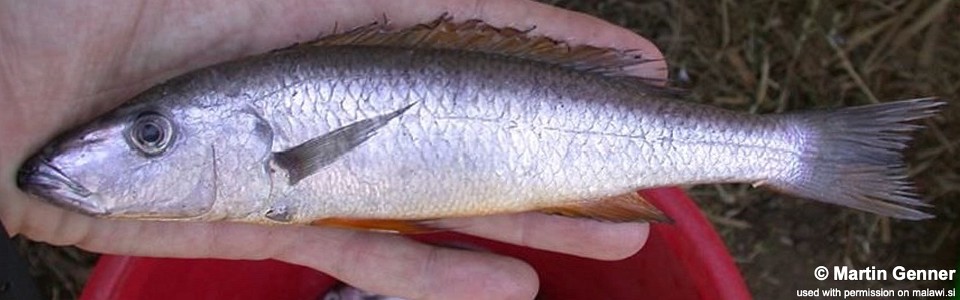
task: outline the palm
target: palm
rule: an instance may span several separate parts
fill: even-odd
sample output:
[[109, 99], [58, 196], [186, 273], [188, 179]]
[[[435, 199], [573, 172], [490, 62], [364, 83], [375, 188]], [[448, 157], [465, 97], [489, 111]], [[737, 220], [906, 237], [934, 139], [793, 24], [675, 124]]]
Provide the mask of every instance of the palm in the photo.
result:
[[[420, 298], [450, 298], [465, 294], [495, 298], [531, 298], [537, 287], [536, 275], [525, 263], [491, 254], [439, 248], [420, 244], [399, 236], [311, 227], [274, 227], [218, 223], [174, 223], [98, 220], [56, 208], [27, 197], [14, 185], [18, 165], [57, 133], [106, 111], [149, 86], [186, 71], [221, 61], [309, 40], [334, 28], [351, 28], [387, 17], [397, 27], [429, 21], [446, 12], [458, 18], [479, 18], [496, 25], [529, 28], [536, 25], [538, 33], [582, 43], [644, 50], [654, 56], [660, 54], [648, 42], [622, 29], [585, 16], [527, 2], [444, 0], [425, 2], [373, 0], [257, 2], [217, 1], [122, 1], [103, 0], [79, 2], [0, 1], [0, 151], [0, 172], [6, 176], [0, 183], [0, 217], [9, 232], [56, 244], [72, 244], [96, 252], [152, 256], [252, 259], [274, 258], [319, 269], [360, 287], [389, 294]], [[635, 224], [609, 224], [529, 214], [456, 220], [464, 232], [517, 244], [600, 259], [618, 259], [635, 253], [646, 239], [647, 226]], [[663, 64], [650, 64], [644, 75], [663, 77]]]

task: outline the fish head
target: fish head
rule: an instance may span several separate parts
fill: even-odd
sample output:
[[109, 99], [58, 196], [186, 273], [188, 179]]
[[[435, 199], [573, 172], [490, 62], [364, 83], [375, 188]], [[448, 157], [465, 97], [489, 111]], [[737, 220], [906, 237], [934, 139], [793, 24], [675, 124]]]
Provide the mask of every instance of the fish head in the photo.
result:
[[[116, 218], [178, 219], [197, 217], [207, 213], [215, 204], [218, 192], [217, 147], [223, 140], [220, 136], [235, 134], [221, 129], [232, 126], [230, 115], [226, 115], [216, 106], [198, 105], [187, 99], [168, 99], [164, 96], [129, 103], [77, 130], [61, 136], [24, 164], [18, 175], [18, 184], [22, 189], [57, 205], [89, 215]], [[239, 157], [234, 152], [221, 154]]]

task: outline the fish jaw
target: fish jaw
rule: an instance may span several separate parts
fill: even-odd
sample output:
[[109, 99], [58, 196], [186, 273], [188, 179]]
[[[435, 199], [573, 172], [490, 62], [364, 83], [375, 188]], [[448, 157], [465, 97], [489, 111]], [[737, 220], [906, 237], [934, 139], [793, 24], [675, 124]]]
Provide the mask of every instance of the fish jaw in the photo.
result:
[[18, 175], [18, 185], [27, 192], [34, 194], [50, 203], [89, 215], [98, 216], [105, 215], [109, 212], [100, 204], [104, 202], [99, 195], [90, 191], [85, 187], [65, 174], [42, 157], [35, 157], [27, 162], [21, 169]]
[[190, 219], [204, 218], [217, 201], [216, 187], [217, 183], [213, 170], [202, 172], [202, 179], [194, 185], [185, 188], [183, 200], [151, 201], [147, 202], [123, 201], [130, 196], [124, 193], [118, 193], [108, 187], [103, 187], [106, 193], [99, 192], [96, 188], [84, 185], [81, 179], [90, 177], [80, 173], [71, 175], [67, 168], [58, 167], [58, 161], [39, 156], [31, 159], [20, 169], [17, 181], [21, 189], [40, 198], [48, 203], [90, 216], [117, 219], [185, 220]]

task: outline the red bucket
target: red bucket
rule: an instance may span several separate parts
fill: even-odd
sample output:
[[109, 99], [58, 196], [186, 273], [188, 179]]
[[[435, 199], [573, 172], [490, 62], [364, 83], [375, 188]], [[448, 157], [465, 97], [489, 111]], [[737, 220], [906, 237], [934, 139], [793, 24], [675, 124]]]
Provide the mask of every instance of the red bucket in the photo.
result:
[[[663, 188], [640, 192], [674, 220], [675, 224], [654, 224], [645, 247], [636, 255], [621, 261], [598, 261], [526, 248], [453, 233], [444, 233], [421, 236], [424, 241], [474, 245], [524, 260], [537, 270], [541, 282], [540, 299], [750, 299], [749, 294], [738, 271], [722, 242], [694, 203], [677, 188]], [[126, 299], [318, 299], [337, 283], [335, 279], [317, 271], [276, 261], [236, 261], [208, 259], [167, 259], [104, 255], [97, 264], [81, 296], [82, 300]]]

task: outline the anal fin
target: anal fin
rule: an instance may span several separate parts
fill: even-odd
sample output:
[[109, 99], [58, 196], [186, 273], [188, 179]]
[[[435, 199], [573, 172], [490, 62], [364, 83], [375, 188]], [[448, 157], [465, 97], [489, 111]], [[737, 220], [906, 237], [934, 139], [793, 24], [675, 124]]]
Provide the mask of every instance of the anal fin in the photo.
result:
[[437, 232], [447, 230], [438, 226], [436, 220], [403, 220], [381, 219], [362, 219], [340, 218], [326, 218], [312, 222], [311, 225], [366, 230], [407, 234], [417, 234]]
[[622, 223], [623, 222], [655, 222], [672, 223], [671, 219], [636, 192], [593, 200], [587, 200], [559, 206], [540, 209], [539, 211], [549, 214], [559, 215], [576, 218], [585, 218], [603, 221]]

